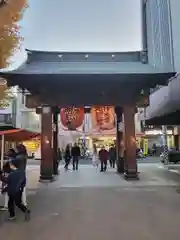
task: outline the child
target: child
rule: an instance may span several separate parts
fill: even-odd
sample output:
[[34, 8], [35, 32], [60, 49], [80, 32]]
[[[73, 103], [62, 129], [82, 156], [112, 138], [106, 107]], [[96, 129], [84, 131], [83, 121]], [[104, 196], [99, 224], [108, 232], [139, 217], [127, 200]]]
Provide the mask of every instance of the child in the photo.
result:
[[15, 220], [15, 205], [23, 212], [25, 213], [25, 220], [27, 220], [27, 222], [30, 218], [30, 212], [27, 208], [23, 203], [22, 200], [22, 196], [23, 190], [26, 185], [26, 180], [25, 171], [18, 169], [18, 160], [14, 159], [12, 159], [9, 163], [11, 170], [11, 171], [7, 177], [8, 178], [4, 177], [3, 176], [1, 172], [1, 181], [5, 182], [7, 185], [6, 190], [9, 198], [8, 203], [9, 219], [10, 220]]

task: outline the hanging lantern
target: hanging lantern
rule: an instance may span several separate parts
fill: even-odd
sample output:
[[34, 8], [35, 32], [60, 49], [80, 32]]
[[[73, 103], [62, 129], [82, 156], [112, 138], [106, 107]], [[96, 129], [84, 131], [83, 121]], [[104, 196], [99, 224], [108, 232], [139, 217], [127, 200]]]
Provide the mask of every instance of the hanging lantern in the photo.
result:
[[98, 128], [100, 130], [113, 130], [111, 129], [115, 128], [115, 112], [114, 107], [110, 106], [94, 106], [96, 107], [92, 107], [91, 112], [92, 118], [92, 122], [93, 128]]
[[61, 123], [70, 130], [75, 130], [83, 124], [84, 116], [84, 108], [68, 107], [70, 108], [61, 108], [60, 115], [61, 119]]

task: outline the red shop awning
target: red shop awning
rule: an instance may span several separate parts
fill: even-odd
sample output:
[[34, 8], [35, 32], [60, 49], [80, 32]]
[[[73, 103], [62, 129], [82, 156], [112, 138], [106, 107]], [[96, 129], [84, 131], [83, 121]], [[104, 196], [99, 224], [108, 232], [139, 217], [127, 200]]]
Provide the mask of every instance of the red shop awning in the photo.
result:
[[14, 129], [10, 130], [0, 131], [0, 136], [4, 135], [5, 139], [5, 141], [14, 141], [19, 142], [29, 140], [35, 138], [40, 137], [40, 133], [28, 131], [23, 129]]

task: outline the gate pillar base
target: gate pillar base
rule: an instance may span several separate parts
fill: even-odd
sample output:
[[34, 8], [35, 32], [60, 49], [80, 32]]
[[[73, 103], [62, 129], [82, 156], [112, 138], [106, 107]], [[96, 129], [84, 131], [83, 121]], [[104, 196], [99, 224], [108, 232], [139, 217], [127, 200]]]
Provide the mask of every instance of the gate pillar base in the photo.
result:
[[132, 169], [131, 170], [127, 170], [124, 172], [124, 176], [125, 180], [139, 180], [139, 175], [137, 171], [138, 170]]
[[123, 174], [124, 172], [124, 158], [119, 157], [117, 165], [117, 172]]
[[48, 167], [46, 168], [43, 166], [42, 166], [40, 171], [40, 175], [39, 182], [43, 182], [46, 181], [51, 182], [55, 180], [54, 176], [53, 169], [52, 167]]
[[55, 180], [54, 176], [40, 175], [39, 183], [40, 182], [53, 182]]

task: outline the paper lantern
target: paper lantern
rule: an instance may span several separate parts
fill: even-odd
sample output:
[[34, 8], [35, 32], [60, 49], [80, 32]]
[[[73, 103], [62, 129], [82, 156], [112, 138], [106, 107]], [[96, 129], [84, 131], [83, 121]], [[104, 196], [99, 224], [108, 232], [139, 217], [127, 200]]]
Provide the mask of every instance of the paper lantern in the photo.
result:
[[70, 108], [62, 108], [60, 112], [61, 123], [70, 130], [75, 130], [83, 124], [84, 116], [84, 108], [68, 107]]
[[96, 107], [92, 107], [91, 111], [92, 119], [92, 123], [93, 127], [98, 128], [100, 130], [112, 130], [115, 126], [115, 112], [114, 107], [110, 106], [94, 106]]

